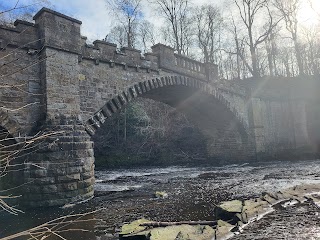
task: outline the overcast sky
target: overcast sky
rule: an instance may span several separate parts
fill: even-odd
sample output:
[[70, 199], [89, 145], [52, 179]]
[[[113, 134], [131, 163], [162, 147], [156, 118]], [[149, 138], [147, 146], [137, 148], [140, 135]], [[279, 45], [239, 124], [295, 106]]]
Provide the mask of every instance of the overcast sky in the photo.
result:
[[[82, 35], [87, 36], [91, 41], [97, 39], [103, 39], [108, 33], [112, 26], [116, 24], [114, 19], [108, 10], [108, 5], [106, 4], [106, 0], [46, 0], [52, 5], [48, 7], [55, 9], [55, 10], [60, 12], [73, 17], [82, 21]], [[38, 0], [0, 0], [0, 11], [4, 10], [9, 9], [15, 5], [18, 1], [18, 7], [27, 5], [31, 3], [37, 2]], [[150, 3], [146, 4], [142, 4], [146, 7], [143, 10], [146, 19], [152, 22], [156, 25], [161, 23], [159, 16], [154, 12], [150, 6]], [[213, 3], [219, 5], [224, 8], [226, 13], [231, 8], [220, 3], [226, 0], [191, 0], [192, 4], [199, 5], [206, 3]], [[300, 16], [304, 19], [314, 18], [313, 14], [310, 10], [308, 11], [303, 11]], [[316, 6], [320, 9], [320, 0], [312, 0]], [[35, 6], [36, 10], [42, 7], [40, 5]], [[301, 0], [305, 3], [309, 0]]]

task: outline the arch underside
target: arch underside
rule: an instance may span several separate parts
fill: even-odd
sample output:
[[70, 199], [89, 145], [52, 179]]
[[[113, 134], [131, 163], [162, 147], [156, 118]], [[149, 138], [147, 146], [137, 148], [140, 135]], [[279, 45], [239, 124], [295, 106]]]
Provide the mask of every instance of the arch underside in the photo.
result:
[[230, 162], [242, 160], [246, 160], [252, 156], [247, 155], [250, 151], [250, 140], [246, 130], [230, 110], [223, 105], [220, 101], [213, 96], [202, 92], [196, 89], [184, 86], [169, 86], [151, 91], [141, 96], [141, 97], [153, 99], [153, 100], [163, 102], [175, 108], [182, 113], [196, 125], [197, 125], [207, 140], [207, 147], [208, 157]]
[[[231, 107], [231, 104], [214, 88], [210, 85], [205, 82], [198, 80], [181, 76], [165, 76], [137, 83], [132, 86], [127, 87], [124, 91], [111, 99], [99, 110], [90, 118], [84, 123], [87, 131], [90, 135], [94, 135], [96, 129], [100, 128], [101, 124], [103, 124], [106, 119], [123, 108], [126, 104], [130, 102], [135, 98], [140, 96], [142, 97], [148, 95], [152, 97], [151, 95], [158, 94], [154, 92], [157, 88], [162, 89], [162, 94], [164, 89], [168, 91], [176, 86], [171, 95], [179, 95], [180, 100], [188, 96], [188, 89], [192, 89], [191, 94], [198, 91], [204, 94], [210, 95], [219, 102], [234, 115], [234, 117], [243, 127], [247, 131], [248, 127], [247, 125], [238, 112], [235, 108]], [[164, 98], [164, 94], [159, 101], [170, 104], [167, 99]], [[179, 89], [186, 89], [180, 92]]]
[[[204, 84], [195, 82], [190, 82], [190, 84], [163, 84], [165, 77], [161, 83], [161, 79], [156, 79], [158, 82], [158, 87], [154, 87], [148, 82], [137, 84], [111, 100], [87, 122], [86, 127], [87, 131], [92, 135], [94, 134], [96, 129], [100, 128], [107, 118], [123, 108], [136, 97], [148, 98], [165, 103], [175, 108], [187, 116], [194, 124], [198, 126], [207, 139], [207, 149], [210, 157], [216, 158], [222, 160], [230, 161], [245, 160], [253, 155], [251, 150], [252, 148], [251, 140], [243, 122], [230, 108], [230, 104], [221, 96]], [[149, 83], [149, 89], [145, 86]]]

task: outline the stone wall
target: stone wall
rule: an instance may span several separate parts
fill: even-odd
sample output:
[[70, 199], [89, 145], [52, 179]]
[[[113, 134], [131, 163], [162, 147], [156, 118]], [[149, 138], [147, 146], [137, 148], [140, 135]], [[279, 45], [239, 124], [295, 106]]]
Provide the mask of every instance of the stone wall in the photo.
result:
[[[33, 23], [17, 20], [14, 24], [15, 27], [0, 26], [0, 47], [1, 85], [7, 86], [0, 89], [0, 104], [2, 107], [0, 111], [0, 116], [1, 124], [8, 129], [13, 136], [24, 136], [29, 134], [42, 124], [45, 112], [44, 109], [44, 94], [41, 79], [41, 63], [46, 60], [42, 58], [39, 49], [40, 40], [38, 34], [38, 29]], [[18, 126], [12, 127], [14, 121]], [[8, 127], [7, 124], [8, 122], [11, 122]]]
[[[259, 80], [256, 80], [254, 84], [250, 84], [250, 90], [252, 94], [251, 102], [252, 106], [252, 128], [254, 133], [256, 144], [256, 150], [260, 159], [291, 159], [312, 158], [316, 157], [315, 151], [312, 144], [308, 130], [308, 106], [310, 101], [315, 101], [317, 95], [315, 91], [317, 79], [303, 77], [299, 78], [287, 79], [282, 78], [274, 79], [267, 78]], [[313, 131], [317, 129], [314, 127]]]

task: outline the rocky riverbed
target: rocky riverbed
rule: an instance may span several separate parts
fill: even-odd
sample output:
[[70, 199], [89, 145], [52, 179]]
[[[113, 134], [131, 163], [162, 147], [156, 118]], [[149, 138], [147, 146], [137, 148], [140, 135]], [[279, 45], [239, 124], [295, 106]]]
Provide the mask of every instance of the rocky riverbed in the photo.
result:
[[[218, 167], [205, 166], [201, 167], [176, 167], [160, 168], [109, 170], [100, 170], [96, 172], [96, 196], [90, 202], [59, 210], [46, 209], [31, 211], [17, 217], [12, 216], [0, 219], [0, 236], [4, 236], [16, 230], [20, 230], [43, 222], [66, 213], [90, 211], [96, 209], [100, 209], [94, 217], [102, 220], [85, 226], [90, 231], [86, 233], [74, 233], [67, 235], [68, 239], [117, 239], [122, 225], [140, 218], [145, 218], [155, 221], [185, 221], [214, 220], [214, 208], [219, 202], [236, 199], [243, 200], [258, 197], [264, 192], [273, 192], [302, 184], [320, 183], [320, 163], [317, 159], [312, 161], [290, 162], [278, 162], [259, 164], [247, 164]], [[242, 233], [232, 239], [319, 239], [319, 237], [309, 238], [311, 233], [319, 232], [319, 225], [316, 220], [320, 212], [310, 201], [302, 204], [283, 209], [279, 209], [259, 221], [252, 224]], [[155, 191], [164, 191], [169, 195], [165, 198], [154, 198]], [[282, 234], [274, 234], [278, 231]]]

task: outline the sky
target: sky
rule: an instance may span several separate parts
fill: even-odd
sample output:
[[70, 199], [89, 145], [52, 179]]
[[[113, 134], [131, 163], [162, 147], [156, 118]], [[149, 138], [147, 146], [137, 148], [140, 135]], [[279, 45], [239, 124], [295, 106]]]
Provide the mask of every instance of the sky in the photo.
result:
[[[87, 36], [90, 41], [97, 39], [103, 39], [112, 27], [116, 24], [115, 19], [110, 13], [110, 9], [107, 4], [105, 0], [45, 0], [49, 2], [49, 8], [51, 8], [66, 15], [70, 16], [82, 21], [82, 35]], [[143, 10], [145, 17], [156, 25], [160, 25], [161, 21], [155, 12], [150, 8], [150, 4], [144, 4], [147, 6]], [[15, 5], [18, 0], [0, 0], [0, 11], [11, 8]], [[24, 6], [40, 1], [38, 0], [19, 0], [18, 6]], [[202, 4], [211, 0], [191, 0], [197, 4]], [[38, 9], [37, 10], [41, 8], [40, 4], [33, 7]]]
[[[49, 2], [49, 8], [51, 8], [62, 13], [82, 21], [82, 35], [87, 36], [90, 41], [97, 39], [103, 39], [112, 27], [116, 25], [116, 20], [112, 15], [105, 0], [45, 0]], [[0, 0], [0, 11], [12, 8], [18, 1], [18, 7], [25, 6], [43, 0]], [[300, 14], [301, 22], [307, 24], [311, 23], [316, 17], [314, 12], [305, 4], [310, 0], [302, 0], [304, 4], [303, 5], [305, 10], [302, 10]], [[146, 19], [159, 26], [162, 22], [157, 13], [153, 11], [149, 4], [143, 4], [146, 6], [143, 10]], [[193, 4], [198, 5], [206, 3], [212, 3], [219, 4], [226, 9], [229, 7], [222, 4], [222, 0], [190, 0]], [[316, 8], [320, 10], [320, 0], [313, 0]], [[41, 8], [41, 5], [34, 5], [33, 7], [35, 11]]]

